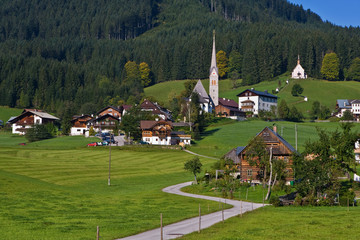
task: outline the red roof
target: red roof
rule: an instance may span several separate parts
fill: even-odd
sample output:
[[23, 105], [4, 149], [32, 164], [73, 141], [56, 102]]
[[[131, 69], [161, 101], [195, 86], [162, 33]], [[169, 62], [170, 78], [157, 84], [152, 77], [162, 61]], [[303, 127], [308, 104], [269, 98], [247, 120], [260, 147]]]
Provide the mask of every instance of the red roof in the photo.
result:
[[238, 108], [238, 103], [233, 100], [224, 98], [219, 98], [219, 105], [227, 106], [229, 107]]

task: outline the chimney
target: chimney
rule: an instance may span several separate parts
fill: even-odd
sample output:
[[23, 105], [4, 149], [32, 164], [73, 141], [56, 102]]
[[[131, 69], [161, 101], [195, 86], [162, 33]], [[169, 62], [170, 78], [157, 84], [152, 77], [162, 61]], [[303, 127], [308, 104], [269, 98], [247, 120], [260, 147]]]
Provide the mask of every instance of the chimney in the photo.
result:
[[276, 134], [277, 132], [277, 126], [275, 125], [273, 125], [273, 130]]

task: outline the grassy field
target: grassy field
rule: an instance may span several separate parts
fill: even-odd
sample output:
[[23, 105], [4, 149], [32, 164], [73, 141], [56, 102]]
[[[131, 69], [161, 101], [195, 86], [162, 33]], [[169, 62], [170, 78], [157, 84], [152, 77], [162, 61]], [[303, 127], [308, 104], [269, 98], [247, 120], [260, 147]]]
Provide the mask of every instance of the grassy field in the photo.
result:
[[[255, 85], [238, 87], [238, 88], [233, 89], [231, 80], [219, 80], [219, 97], [232, 99], [238, 102], [237, 94], [247, 89], [254, 88], [256, 90], [263, 91], [267, 90], [270, 93], [277, 88], [280, 80], [281, 86], [281, 91], [277, 94], [279, 101], [284, 98], [290, 106], [294, 105], [306, 115], [307, 117], [314, 101], [318, 101], [322, 104], [330, 108], [331, 111], [335, 111], [336, 99], [358, 99], [360, 95], [360, 82], [350, 81], [329, 81], [314, 79], [306, 79], [296, 80], [290, 79], [288, 86], [286, 83], [288, 76], [284, 75], [273, 81], [265, 81]], [[165, 104], [168, 100], [168, 94], [174, 90], [177, 95], [184, 90], [184, 81], [173, 81], [160, 83], [152, 86], [145, 89], [145, 95], [155, 97], [160, 102]], [[304, 89], [302, 95], [308, 97], [308, 101], [306, 103], [303, 97], [295, 97], [291, 95], [292, 86], [296, 83], [300, 84]], [[209, 80], [202, 80], [205, 89], [208, 90]]]
[[360, 222], [355, 220], [360, 218], [360, 208], [350, 208], [349, 213], [345, 207], [287, 207], [277, 208], [269, 206], [250, 213], [244, 214], [242, 218], [238, 217], [234, 217], [228, 220], [223, 223], [219, 223], [210, 228], [204, 230], [200, 233], [193, 233], [178, 239], [189, 240], [200, 240], [204, 239], [221, 240], [261, 240], [265, 239], [269, 240], [288, 239], [346, 239], [351, 240], [359, 239]]
[[[217, 124], [213, 126], [208, 127], [203, 135], [201, 140], [197, 141], [189, 148], [190, 150], [200, 154], [216, 157], [221, 157], [233, 148], [239, 146], [246, 146], [250, 140], [266, 126], [271, 127], [274, 123], [277, 125], [278, 133], [282, 135], [286, 141], [288, 141], [295, 149], [295, 124], [297, 125], [298, 135], [298, 150], [300, 151], [304, 150], [304, 145], [307, 140], [312, 139], [317, 139], [316, 127], [322, 128], [328, 131], [333, 131], [340, 128], [339, 123], [332, 122], [316, 123], [311, 122], [297, 123], [281, 121], [277, 122], [270, 122], [254, 120], [244, 121], [240, 122], [232, 121], [228, 121], [221, 125]], [[360, 124], [355, 123], [353, 130], [360, 133]]]
[[[111, 172], [111, 186], [107, 186], [109, 151], [107, 147], [98, 147], [94, 148], [80, 147], [75, 143], [70, 147], [64, 148], [65, 142], [74, 143], [74, 138], [54, 139], [22, 146], [15, 145], [18, 139], [10, 136], [2, 136], [0, 141], [7, 140], [14, 143], [14, 147], [0, 145], [0, 233], [1, 239], [94, 239], [96, 235], [96, 226], [100, 226], [102, 239], [114, 239], [158, 227], [159, 223], [159, 214], [163, 212], [165, 224], [198, 215], [198, 204], [208, 205], [208, 202], [163, 193], [160, 189], [173, 184], [193, 180], [193, 176], [183, 170], [183, 163], [193, 156], [180, 151], [164, 149], [160, 150], [146, 147], [130, 151], [112, 147]], [[201, 159], [205, 167], [213, 164], [214, 160]], [[218, 203], [209, 202], [211, 211], [218, 210]]]
[[4, 124], [8, 121], [10, 117], [14, 116], [18, 116], [23, 110], [24, 109], [19, 109], [6, 107], [4, 106], [0, 106], [0, 120], [4, 121]]

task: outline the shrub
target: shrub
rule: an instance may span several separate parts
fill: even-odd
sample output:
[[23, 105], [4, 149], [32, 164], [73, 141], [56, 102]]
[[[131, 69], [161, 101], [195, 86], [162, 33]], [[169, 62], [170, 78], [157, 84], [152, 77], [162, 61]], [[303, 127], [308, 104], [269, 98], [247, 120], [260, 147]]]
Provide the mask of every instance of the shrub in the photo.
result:
[[281, 201], [280, 201], [278, 196], [271, 196], [270, 198], [270, 202], [269, 200], [270, 204], [271, 204], [276, 207], [277, 207], [281, 206]]
[[28, 130], [25, 135], [25, 138], [30, 142], [38, 141], [40, 140], [49, 139], [54, 137], [53, 132], [54, 132], [53, 130], [54, 128], [52, 124], [52, 126], [36, 124], [34, 127], [28, 129]]

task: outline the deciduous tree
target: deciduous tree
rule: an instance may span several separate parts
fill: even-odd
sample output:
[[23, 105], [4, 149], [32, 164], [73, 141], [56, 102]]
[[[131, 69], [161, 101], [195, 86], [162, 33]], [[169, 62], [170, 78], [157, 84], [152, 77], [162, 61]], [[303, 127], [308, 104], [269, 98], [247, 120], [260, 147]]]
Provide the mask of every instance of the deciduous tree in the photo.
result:
[[194, 175], [195, 179], [195, 183], [197, 183], [197, 177], [196, 175], [201, 172], [202, 163], [200, 161], [199, 157], [196, 156], [190, 160], [186, 161], [184, 165], [184, 169], [190, 172]]
[[226, 53], [222, 50], [220, 50], [216, 55], [218, 71], [219, 72], [219, 76], [220, 78], [224, 77], [229, 70], [228, 63], [229, 63], [229, 59], [227, 58]]
[[330, 80], [338, 80], [339, 78], [340, 66], [340, 62], [338, 57], [336, 53], [333, 52], [331, 53], [326, 54], [323, 60], [321, 69], [321, 73], [325, 79]]

